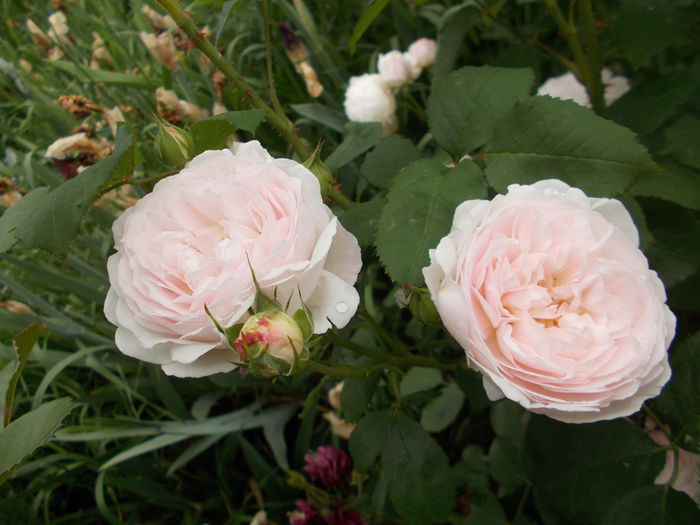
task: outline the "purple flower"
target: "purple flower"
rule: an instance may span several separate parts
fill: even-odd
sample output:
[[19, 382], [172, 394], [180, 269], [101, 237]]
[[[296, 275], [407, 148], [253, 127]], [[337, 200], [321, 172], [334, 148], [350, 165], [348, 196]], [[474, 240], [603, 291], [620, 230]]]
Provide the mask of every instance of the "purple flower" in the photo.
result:
[[289, 514], [289, 525], [327, 525], [327, 521], [320, 514], [313, 504], [305, 500], [299, 499], [295, 502], [299, 510], [295, 510]]
[[304, 469], [310, 476], [313, 481], [320, 481], [323, 486], [329, 488], [342, 482], [348, 475], [352, 469], [352, 463], [347, 453], [332, 446], [323, 446], [318, 448], [316, 452], [305, 455], [306, 464]]
[[341, 501], [336, 501], [333, 505], [331, 512], [326, 519], [327, 525], [366, 525], [366, 523], [356, 511], [343, 507]]

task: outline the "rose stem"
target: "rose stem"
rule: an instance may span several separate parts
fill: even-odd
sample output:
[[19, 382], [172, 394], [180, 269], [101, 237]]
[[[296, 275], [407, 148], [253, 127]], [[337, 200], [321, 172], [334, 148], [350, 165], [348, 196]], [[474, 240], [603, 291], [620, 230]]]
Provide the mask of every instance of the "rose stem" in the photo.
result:
[[[156, 0], [173, 19], [182, 30], [186, 33], [193, 43], [224, 75], [235, 87], [239, 92], [249, 97], [252, 105], [265, 111], [266, 120], [279, 131], [282, 136], [292, 147], [301, 160], [305, 160], [309, 155], [305, 142], [296, 132], [291, 122], [280, 108], [280, 115], [262, 99], [243, 78], [242, 76], [225, 58], [198, 30], [191, 18], [186, 14], [177, 0]], [[344, 195], [337, 187], [333, 187], [328, 195], [343, 208], [347, 208], [355, 204]]]
[[368, 369], [361, 369], [349, 366], [339, 365], [341, 366], [331, 366], [325, 365], [313, 360], [306, 361], [306, 368], [310, 369], [310, 370], [330, 376], [341, 377], [347, 377], [364, 379], [368, 373]]
[[581, 6], [581, 13], [585, 29], [586, 42], [588, 50], [591, 54], [587, 54], [584, 50], [575, 28], [573, 17], [573, 7], [569, 13], [570, 20], [566, 20], [560, 8], [557, 0], [543, 0], [553, 16], [554, 20], [569, 46], [578, 70], [579, 77], [585, 85], [595, 113], [601, 113], [605, 107], [603, 96], [603, 88], [600, 73], [599, 61], [596, 53], [597, 47], [593, 31], [593, 15], [590, 0], [580, 0], [582, 4], [587, 4], [587, 6]]

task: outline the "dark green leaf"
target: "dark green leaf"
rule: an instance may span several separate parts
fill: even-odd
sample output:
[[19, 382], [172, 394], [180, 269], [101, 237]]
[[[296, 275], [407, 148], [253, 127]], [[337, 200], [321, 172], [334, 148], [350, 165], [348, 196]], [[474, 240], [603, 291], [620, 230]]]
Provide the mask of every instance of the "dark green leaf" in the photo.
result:
[[499, 192], [504, 192], [511, 183], [530, 184], [543, 179], [554, 178], [562, 180], [581, 189], [589, 195], [615, 195], [621, 193], [638, 178], [655, 174], [657, 168], [645, 148], [639, 144], [632, 132], [596, 115], [591, 111], [572, 102], [545, 97], [535, 97], [517, 104], [497, 125], [492, 139], [487, 148], [487, 163], [486, 174], [489, 181]]
[[679, 162], [685, 165], [696, 169], [700, 169], [700, 148], [698, 145], [698, 137], [700, 137], [700, 119], [694, 116], [688, 115], [684, 115], [677, 120], [665, 130], [666, 141], [664, 151], [673, 157]]
[[12, 413], [15, 393], [17, 384], [31, 352], [40, 336], [44, 334], [46, 330], [39, 322], [33, 322], [23, 330], [12, 337], [12, 343], [15, 356], [15, 360], [13, 364], [4, 364], [3, 373], [6, 369], [12, 371], [6, 384], [0, 386], [0, 399], [4, 399], [4, 417], [2, 423], [0, 423], [0, 428], [9, 423]]
[[52, 190], [42, 187], [33, 191], [22, 199], [0, 218], [0, 251], [6, 251], [19, 240], [32, 247], [40, 248], [59, 256], [64, 255], [70, 242], [76, 235], [83, 217], [91, 204], [105, 185], [118, 181], [132, 173], [134, 157], [133, 138], [125, 126], [119, 125], [114, 152], [108, 157]]
[[62, 398], [43, 404], [37, 409], [30, 411], [14, 421], [0, 432], [0, 470], [0, 474], [4, 474], [30, 455], [39, 447], [46, 443], [53, 435], [62, 421], [72, 409], [79, 406], [68, 398]]
[[662, 171], [640, 178], [629, 188], [628, 193], [634, 196], [657, 197], [696, 210], [700, 210], [700, 174], [677, 165], [668, 163], [660, 163]]
[[417, 147], [408, 139], [393, 134], [381, 140], [373, 150], [366, 155], [361, 171], [362, 175], [372, 184], [380, 188], [388, 188], [396, 175], [403, 167], [412, 162], [420, 159], [421, 155]]
[[360, 246], [364, 248], [372, 244], [375, 240], [379, 220], [382, 208], [385, 204], [385, 199], [378, 195], [371, 200], [353, 206], [347, 210], [343, 211], [339, 218], [343, 226], [356, 237]]
[[434, 368], [422, 367], [411, 367], [406, 373], [401, 380], [400, 385], [400, 390], [401, 396], [407, 396], [417, 392], [431, 390], [439, 385], [442, 381], [442, 373], [438, 370]]
[[290, 107], [301, 116], [318, 123], [342, 134], [344, 124], [346, 120], [343, 114], [327, 106], [316, 103], [309, 103], [305, 104], [292, 104]]
[[441, 432], [454, 422], [462, 408], [465, 398], [464, 394], [456, 384], [450, 383], [441, 390], [439, 396], [427, 403], [421, 414], [421, 426], [427, 431], [433, 433]]
[[351, 423], [357, 423], [367, 409], [367, 407], [371, 394], [369, 382], [363, 379], [357, 379], [349, 378], [344, 381], [344, 385], [340, 394], [341, 414], [343, 419]]
[[516, 102], [527, 97], [534, 80], [532, 71], [528, 69], [514, 69], [496, 68], [487, 66], [479, 67], [467, 66], [435, 80], [428, 102], [427, 112], [430, 129], [436, 141], [456, 160], [486, 143], [491, 136], [495, 125], [510, 109]]
[[624, 420], [587, 424], [566, 424], [541, 416], [533, 416], [527, 432], [527, 450], [532, 457], [535, 468], [535, 478], [534, 489], [536, 497], [546, 502], [559, 512], [576, 522], [585, 523], [598, 523], [612, 505], [629, 490], [652, 484], [664, 464], [666, 451], [657, 446], [642, 429]]
[[388, 199], [380, 218], [376, 246], [380, 257], [390, 277], [396, 282], [407, 282], [418, 286], [423, 282], [422, 269], [429, 264], [428, 250], [436, 247], [440, 239], [449, 232], [455, 209], [462, 201], [486, 197], [486, 187], [480, 170], [472, 161], [463, 161], [453, 168], [444, 167], [439, 161], [425, 159], [409, 164], [397, 175], [388, 194]]
[[214, 119], [207, 119], [195, 122], [191, 124], [190, 129], [194, 142], [194, 154], [196, 155], [209, 150], [219, 150], [226, 147], [229, 137], [235, 133], [237, 127], [223, 119]]
[[352, 433], [349, 442], [349, 449], [357, 471], [361, 473], [367, 473], [374, 465], [381, 451], [391, 423], [390, 419], [392, 412], [391, 410], [383, 410], [368, 413], [358, 424]]
[[419, 525], [445, 521], [455, 503], [455, 490], [447, 456], [435, 440], [413, 419], [401, 412], [393, 412], [383, 441], [382, 462], [387, 490], [391, 501], [398, 513], [407, 523]]
[[224, 120], [233, 125], [237, 129], [241, 129], [250, 133], [254, 133], [257, 128], [265, 118], [265, 110], [261, 109], [249, 109], [251, 110], [232, 111], [219, 114], [214, 116], [206, 120]]
[[693, 18], [684, 11], [668, 2], [660, 0], [626, 0], [617, 13], [617, 19], [612, 29], [623, 54], [634, 67], [638, 67], [651, 58], [657, 55], [674, 42], [685, 37], [692, 22]]
[[656, 400], [654, 404], [663, 422], [669, 424], [677, 436], [683, 440], [684, 435], [683, 429], [693, 416], [700, 416], [700, 332], [697, 332], [681, 343], [674, 344], [670, 353], [670, 362], [673, 373], [671, 380], [664, 389], [661, 396]]
[[325, 161], [328, 168], [332, 170], [337, 170], [351, 161], [372, 147], [379, 141], [382, 131], [381, 124], [376, 122], [366, 123], [350, 122], [345, 125], [345, 132], [343, 142], [329, 155]]
[[512, 493], [529, 479], [530, 475], [529, 471], [532, 467], [523, 448], [523, 442], [514, 439], [508, 436], [501, 436], [495, 438], [492, 442], [488, 452], [489, 468], [489, 473], [494, 480], [499, 483], [500, 489], [499, 495], [507, 495]]
[[700, 523], [700, 509], [695, 502], [686, 495], [664, 486], [649, 486], [636, 489], [627, 493], [612, 506], [601, 521], [601, 525], [688, 525], [694, 523]]
[[354, 54], [358, 42], [364, 33], [374, 20], [386, 6], [389, 2], [389, 0], [373, 0], [371, 4], [365, 9], [356, 24], [354, 28], [348, 44], [348, 47], [351, 54]]
[[647, 135], [653, 132], [675, 113], [679, 106], [688, 100], [696, 86], [698, 73], [684, 72], [655, 79], [635, 86], [627, 93], [606, 109], [605, 116], [623, 126], [630, 128], [641, 136]]

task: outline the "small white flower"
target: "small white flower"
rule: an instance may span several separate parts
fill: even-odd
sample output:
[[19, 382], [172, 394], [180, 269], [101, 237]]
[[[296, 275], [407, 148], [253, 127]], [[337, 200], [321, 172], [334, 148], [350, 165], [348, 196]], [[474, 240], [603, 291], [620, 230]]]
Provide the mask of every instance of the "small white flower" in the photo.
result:
[[378, 71], [380, 76], [390, 85], [394, 87], [398, 87], [404, 84], [410, 80], [412, 70], [411, 65], [400, 51], [395, 50], [388, 53], [379, 55], [378, 60]]
[[379, 74], [363, 74], [365, 75], [351, 77], [350, 82], [345, 94], [344, 106], [346, 114], [351, 121], [362, 122], [380, 122], [383, 127], [383, 134], [386, 135], [394, 131], [397, 127], [397, 119], [395, 114], [396, 102], [388, 84]]

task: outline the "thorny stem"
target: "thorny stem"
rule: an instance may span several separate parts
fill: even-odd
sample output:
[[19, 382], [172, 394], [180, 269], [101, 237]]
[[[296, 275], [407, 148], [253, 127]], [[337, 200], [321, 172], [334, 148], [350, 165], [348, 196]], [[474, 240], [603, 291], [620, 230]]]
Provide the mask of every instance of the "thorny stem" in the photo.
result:
[[124, 185], [130, 184], [130, 185], [150, 183], [151, 182], [156, 182], [162, 179], [177, 173], [176, 169], [166, 172], [157, 174], [149, 177], [135, 178], [127, 178], [120, 181], [107, 187], [99, 193], [103, 195], [112, 190]]
[[[243, 77], [209, 41], [198, 30], [191, 18], [187, 15], [177, 0], [156, 0], [173, 19], [182, 30], [186, 33], [193, 43], [224, 75], [234, 88], [247, 97], [252, 105], [265, 111], [266, 120], [279, 131], [281, 135], [291, 146], [300, 159], [305, 160], [309, 155], [306, 142], [298, 135], [292, 123], [284, 114], [280, 106], [279, 113], [264, 101], [252, 88]], [[340, 192], [339, 188], [333, 188], [330, 192], [330, 197], [342, 207], [347, 208], [352, 206], [353, 202]]]
[[573, 12], [573, 7], [570, 7], [569, 16], [570, 20], [566, 20], [561, 10], [557, 0], [543, 0], [546, 5], [559, 29], [571, 50], [579, 77], [585, 85], [595, 113], [601, 113], [605, 107], [603, 95], [603, 87], [600, 75], [600, 62], [594, 28], [594, 22], [592, 8], [590, 0], [579, 0], [580, 13], [583, 27], [584, 41], [580, 40], [575, 27]]
[[270, 33], [270, 25], [269, 4], [268, 0], [261, 0], [261, 4], [263, 16], [264, 37], [266, 64], [270, 98], [275, 111], [280, 117], [285, 119], [287, 118], [282, 108], [278, 98], [275, 86], [272, 63], [272, 49]]

